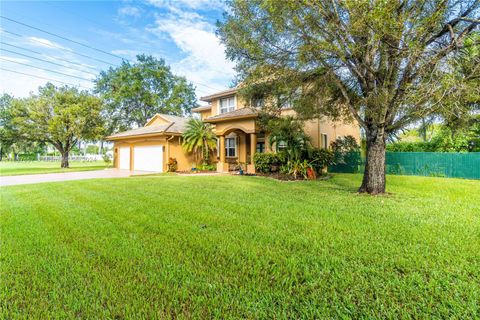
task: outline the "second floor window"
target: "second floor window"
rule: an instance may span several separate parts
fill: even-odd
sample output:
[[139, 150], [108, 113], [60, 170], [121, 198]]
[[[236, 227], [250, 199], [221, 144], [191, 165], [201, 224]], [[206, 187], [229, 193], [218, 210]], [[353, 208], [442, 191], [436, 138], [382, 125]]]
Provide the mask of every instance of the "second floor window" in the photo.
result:
[[252, 107], [259, 108], [263, 107], [264, 106], [264, 102], [263, 98], [255, 98], [257, 99], [252, 99]]
[[235, 98], [233, 97], [228, 98], [220, 99], [220, 113], [224, 113], [232, 111], [236, 110], [235, 109]]

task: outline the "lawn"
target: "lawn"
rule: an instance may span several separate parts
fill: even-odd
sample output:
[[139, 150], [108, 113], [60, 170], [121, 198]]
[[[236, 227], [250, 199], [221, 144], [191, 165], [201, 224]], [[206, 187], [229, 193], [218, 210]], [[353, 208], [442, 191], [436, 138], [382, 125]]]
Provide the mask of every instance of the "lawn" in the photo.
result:
[[31, 174], [53, 173], [64, 172], [83, 171], [96, 170], [100, 170], [106, 168], [106, 165], [104, 161], [94, 161], [90, 162], [76, 161], [70, 161], [70, 168], [66, 169], [60, 168], [60, 162], [32, 161], [20, 161], [16, 162], [10, 161], [0, 161], [0, 176], [22, 175]]
[[390, 195], [373, 197], [355, 194], [361, 176], [344, 174], [326, 181], [304, 182], [284, 182], [258, 177], [220, 176], [185, 177], [181, 176], [135, 177], [123, 179], [91, 180], [6, 187], [1, 188], [0, 234], [1, 238], [0, 289], [0, 319], [21, 317], [40, 318], [265, 318], [461, 318], [480, 318], [480, 181], [417, 177], [391, 176], [387, 178]]

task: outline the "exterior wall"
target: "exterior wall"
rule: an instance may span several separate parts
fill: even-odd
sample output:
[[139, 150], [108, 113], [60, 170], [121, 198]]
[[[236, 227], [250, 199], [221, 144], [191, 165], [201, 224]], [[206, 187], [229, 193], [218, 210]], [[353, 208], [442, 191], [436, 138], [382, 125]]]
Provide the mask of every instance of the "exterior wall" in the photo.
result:
[[181, 137], [177, 136], [172, 137], [170, 136], [157, 136], [159, 137], [139, 138], [130, 138], [122, 140], [118, 140], [114, 142], [114, 167], [118, 169], [118, 149], [121, 147], [130, 146], [130, 170], [133, 170], [134, 166], [134, 146], [141, 146], [160, 145], [164, 147], [163, 158], [163, 171], [167, 172], [167, 165], [169, 157], [177, 158], [178, 166], [178, 171], [186, 171], [191, 169], [193, 164], [195, 163], [192, 155], [188, 154], [182, 149], [181, 142]]
[[[221, 98], [217, 98], [211, 101], [211, 116], [220, 114], [220, 108], [219, 110], [220, 104], [220, 99], [223, 99], [228, 98], [233, 96], [231, 95], [230, 96], [226, 96]], [[248, 106], [248, 105], [245, 100], [241, 98], [237, 95], [233, 95], [235, 97], [236, 101], [236, 109], [240, 109], [245, 107]]]
[[[335, 141], [337, 137], [350, 135], [354, 137], [360, 145], [360, 128], [356, 122], [332, 122], [325, 118], [322, 119], [318, 119], [307, 121], [305, 124], [305, 133], [310, 137], [310, 141], [313, 147], [318, 148], [322, 147], [321, 140], [321, 134], [326, 134], [328, 141], [328, 147], [331, 142]], [[282, 116], [295, 116], [295, 111], [291, 109], [287, 109], [282, 112]]]
[[222, 135], [232, 130], [239, 129], [246, 133], [252, 133], [256, 132], [256, 128], [255, 119], [233, 119], [232, 121], [228, 121], [217, 123], [215, 125], [215, 133], [218, 135]]
[[211, 110], [206, 110], [198, 112], [200, 113], [200, 119], [203, 120], [206, 118], [207, 118], [211, 116], [212, 116], [212, 114]]

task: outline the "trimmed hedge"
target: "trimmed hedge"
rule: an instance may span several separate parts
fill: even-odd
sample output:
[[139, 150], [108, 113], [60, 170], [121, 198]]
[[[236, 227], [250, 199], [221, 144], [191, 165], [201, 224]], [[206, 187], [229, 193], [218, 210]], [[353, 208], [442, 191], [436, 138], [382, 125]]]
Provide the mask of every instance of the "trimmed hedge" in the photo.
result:
[[282, 163], [282, 161], [280, 155], [276, 153], [255, 153], [254, 158], [254, 164], [255, 168], [258, 172], [265, 173], [276, 172], [279, 168]]

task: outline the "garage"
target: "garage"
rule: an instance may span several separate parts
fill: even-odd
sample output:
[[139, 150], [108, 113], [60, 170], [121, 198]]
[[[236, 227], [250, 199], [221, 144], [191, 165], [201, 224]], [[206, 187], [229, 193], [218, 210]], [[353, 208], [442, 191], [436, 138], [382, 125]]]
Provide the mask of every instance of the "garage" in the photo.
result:
[[119, 150], [119, 169], [130, 170], [130, 147], [120, 147]]
[[134, 146], [134, 170], [142, 171], [163, 172], [163, 146], [159, 145], [155, 146]]

